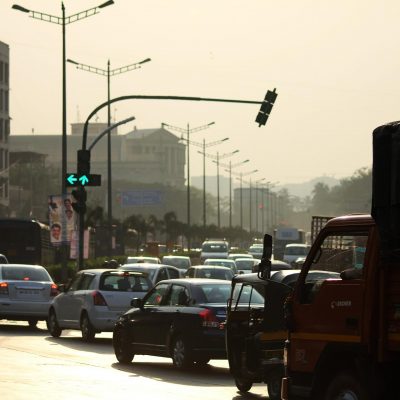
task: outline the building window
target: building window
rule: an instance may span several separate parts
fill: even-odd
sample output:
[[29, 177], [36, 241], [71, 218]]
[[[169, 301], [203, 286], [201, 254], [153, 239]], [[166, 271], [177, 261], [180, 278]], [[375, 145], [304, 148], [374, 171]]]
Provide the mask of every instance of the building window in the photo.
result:
[[3, 130], [4, 136], [4, 142], [8, 142], [8, 138], [10, 134], [10, 124], [9, 120], [4, 120], [4, 132]]
[[0, 171], [4, 169], [4, 149], [0, 149]]
[[0, 63], [0, 83], [4, 82], [3, 81], [4, 68], [4, 64], [1, 60]]
[[9, 91], [7, 90], [4, 91], [4, 95], [5, 111], [8, 112], [9, 110]]
[[9, 64], [7, 63], [5, 63], [5, 83], [8, 84], [9, 84]]
[[3, 119], [0, 119], [0, 142], [4, 141], [3, 140]]
[[0, 89], [0, 111], [3, 111], [3, 89]]
[[8, 150], [5, 150], [4, 153], [4, 169], [7, 169], [8, 167], [9, 161], [8, 163], [9, 154]]
[[141, 154], [142, 152], [142, 147], [140, 146], [132, 146], [131, 149], [131, 153], [136, 154]]

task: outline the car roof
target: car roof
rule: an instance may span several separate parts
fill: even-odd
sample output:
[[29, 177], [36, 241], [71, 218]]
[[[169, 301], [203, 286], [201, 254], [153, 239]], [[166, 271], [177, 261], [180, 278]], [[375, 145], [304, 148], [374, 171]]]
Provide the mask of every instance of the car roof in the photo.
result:
[[172, 279], [161, 281], [159, 282], [177, 283], [181, 283], [193, 285], [210, 284], [231, 284], [231, 281], [218, 279], [198, 278], [189, 278], [191, 279], [183, 278], [179, 278], [181, 279], [175, 278], [177, 279]]
[[174, 266], [164, 264], [148, 263], [128, 263], [122, 265], [117, 269], [120, 271], [125, 269], [123, 268], [137, 268], [145, 270], [156, 269], [163, 268], [161, 267], [169, 268], [173, 268], [179, 270], [179, 269]]
[[302, 243], [289, 243], [291, 244], [286, 244], [286, 247], [310, 247], [310, 245]]
[[5, 264], [0, 264], [0, 266], [13, 267], [18, 267], [31, 268], [35, 268], [46, 269], [43, 266], [39, 265], [26, 264], [4, 263]]
[[231, 271], [231, 268], [222, 266], [206, 265], [199, 265], [197, 266], [193, 266], [189, 268], [192, 269], [200, 269], [198, 270], [205, 269], [216, 269], [227, 270]]
[[231, 263], [233, 262], [234, 264], [235, 261], [231, 259], [224, 258], [218, 259], [220, 258], [209, 258], [204, 261], [215, 261], [222, 262], [220, 261], [227, 262], [231, 262]]
[[[89, 273], [98, 274], [100, 275], [107, 272], [111, 272], [119, 273], [119, 274], [124, 271], [123, 270], [119, 268], [117, 269], [108, 269], [102, 268], [104, 269], [87, 269], [79, 271], [77, 272], [80, 273]], [[129, 272], [135, 272], [133, 271], [126, 271]]]
[[164, 258], [162, 259], [173, 259], [171, 258], [180, 259], [190, 259], [190, 257], [186, 256], [179, 256], [171, 255], [167, 255], [162, 257]]

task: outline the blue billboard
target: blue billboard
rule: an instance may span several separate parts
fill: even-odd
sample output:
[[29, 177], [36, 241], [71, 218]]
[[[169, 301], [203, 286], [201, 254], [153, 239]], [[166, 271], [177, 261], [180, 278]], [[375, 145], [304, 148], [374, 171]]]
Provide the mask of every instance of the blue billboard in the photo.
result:
[[121, 191], [121, 206], [125, 207], [130, 206], [157, 206], [162, 204], [163, 200], [163, 190], [131, 190], [129, 191]]

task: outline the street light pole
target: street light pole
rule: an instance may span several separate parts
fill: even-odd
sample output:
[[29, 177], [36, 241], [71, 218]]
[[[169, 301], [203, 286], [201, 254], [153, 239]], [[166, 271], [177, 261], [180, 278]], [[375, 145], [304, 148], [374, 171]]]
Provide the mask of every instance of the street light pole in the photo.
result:
[[[258, 184], [266, 179], [265, 177], [261, 179], [260, 179], [255, 182], [256, 188], [256, 233], [258, 233], [258, 210], [259, 206], [258, 201], [258, 193], [259, 187], [258, 189]], [[262, 230], [262, 234], [264, 234], [265, 233], [263, 229], [265, 227], [263, 226]], [[262, 217], [263, 219], [263, 215], [262, 213]]]
[[[31, 18], [42, 20], [42, 21], [54, 23], [62, 26], [62, 144], [61, 157], [62, 161], [61, 174], [61, 193], [64, 197], [67, 193], [66, 185], [67, 165], [67, 136], [66, 89], [66, 25], [72, 23], [99, 13], [99, 9], [106, 7], [115, 3], [113, 0], [110, 0], [97, 6], [66, 17], [65, 14], [65, 7], [63, 2], [61, 2], [61, 6], [62, 14], [61, 18], [53, 15], [31, 10], [15, 4], [11, 8], [29, 14]], [[65, 281], [67, 279], [66, 252], [65, 240], [66, 236], [66, 226], [65, 221], [62, 221], [62, 280]]]
[[221, 225], [220, 216], [220, 200], [219, 179], [219, 160], [222, 159], [230, 157], [235, 154], [239, 152], [239, 150], [236, 150], [230, 153], [226, 153], [220, 156], [218, 151], [216, 156], [209, 154], [204, 153], [204, 155], [214, 160], [212, 161], [217, 164], [217, 216], [218, 228], [220, 229]]
[[211, 123], [194, 128], [190, 129], [189, 123], [187, 124], [187, 128], [185, 129], [167, 124], [162, 122], [162, 127], [166, 126], [182, 133], [186, 133], [187, 153], [187, 215], [188, 235], [187, 240], [188, 238], [188, 250], [190, 250], [191, 240], [191, 235], [190, 231], [191, 223], [190, 195], [190, 152], [189, 148], [190, 140], [190, 134], [202, 130], [206, 129], [212, 125], [216, 123], [211, 121]]
[[[110, 60], [107, 61], [107, 69], [103, 69], [80, 63], [70, 59], [66, 61], [75, 65], [77, 69], [80, 69], [89, 72], [104, 76], [107, 78], [107, 124], [109, 128], [111, 125], [110, 80], [111, 76], [118, 75], [132, 70], [141, 68], [141, 65], [152, 60], [148, 58], [136, 63], [130, 64], [123, 67], [112, 69], [110, 69]], [[112, 257], [112, 172], [111, 153], [112, 155], [111, 146], [111, 136], [112, 130], [109, 130], [107, 136], [107, 203], [108, 239], [108, 255]]]

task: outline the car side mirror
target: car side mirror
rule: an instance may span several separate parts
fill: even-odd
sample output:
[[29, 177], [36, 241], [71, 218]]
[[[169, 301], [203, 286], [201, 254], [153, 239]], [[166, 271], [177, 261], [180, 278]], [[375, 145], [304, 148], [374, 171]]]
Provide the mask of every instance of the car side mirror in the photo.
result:
[[268, 234], [264, 234], [263, 249], [263, 253], [261, 261], [259, 265], [258, 266], [258, 276], [262, 279], [270, 279], [271, 271], [271, 267], [272, 245], [272, 236]]
[[135, 308], [139, 308], [141, 309], [143, 308], [143, 304], [142, 299], [138, 298], [133, 298], [131, 301], [131, 307]]

